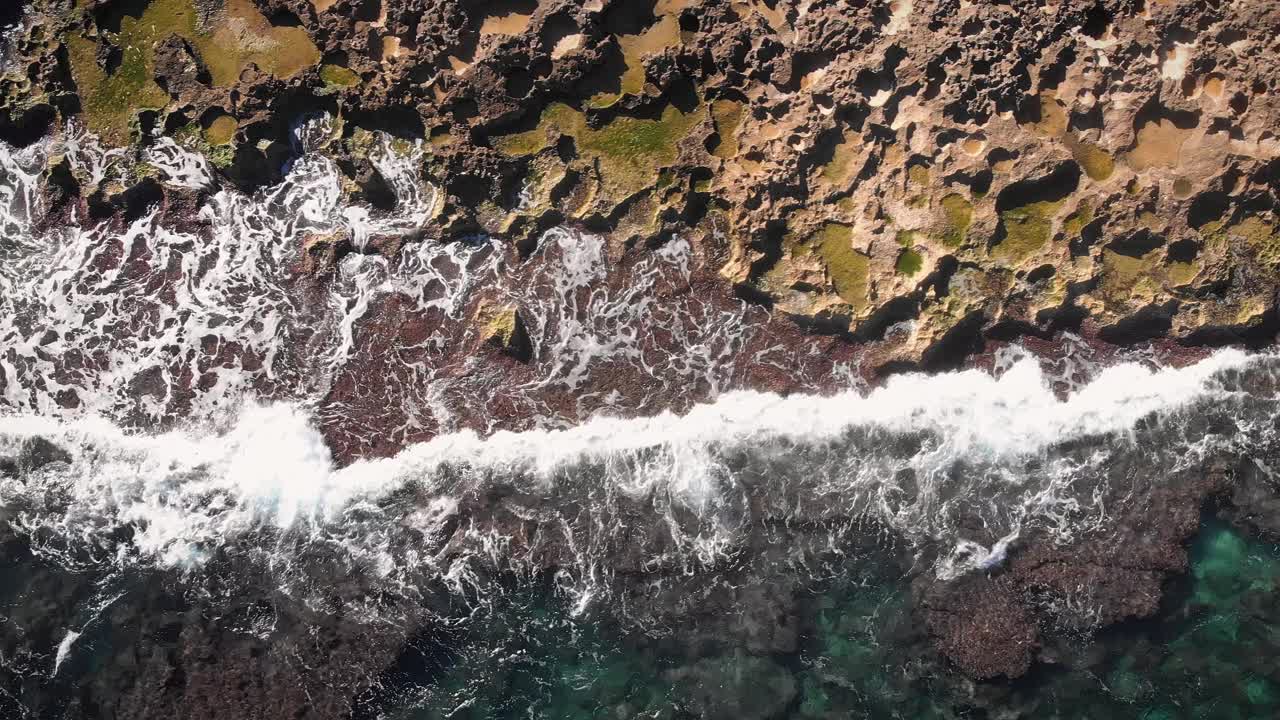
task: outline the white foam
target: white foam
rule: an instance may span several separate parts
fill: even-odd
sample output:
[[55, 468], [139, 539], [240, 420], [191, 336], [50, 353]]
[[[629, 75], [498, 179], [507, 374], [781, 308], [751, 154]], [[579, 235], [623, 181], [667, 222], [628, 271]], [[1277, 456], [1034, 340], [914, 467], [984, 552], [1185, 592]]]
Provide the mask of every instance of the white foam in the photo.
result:
[[1054, 443], [1080, 437], [1122, 432], [1143, 417], [1197, 398], [1211, 387], [1209, 380], [1216, 373], [1248, 364], [1248, 354], [1228, 349], [1187, 368], [1155, 370], [1132, 362], [1112, 367], [1063, 401], [1057, 398], [1037, 362], [1026, 357], [998, 378], [979, 370], [934, 375], [908, 374], [891, 377], [883, 386], [865, 394], [852, 391], [829, 396], [796, 394], [788, 397], [750, 391], [730, 392], [711, 404], [699, 405], [683, 416], [668, 414], [636, 419], [598, 418], [572, 429], [497, 433], [487, 439], [465, 431], [412, 447], [392, 461], [372, 461], [378, 465], [429, 467], [462, 456], [481, 464], [528, 468], [541, 476], [585, 456], [601, 457], [661, 445], [693, 448], [749, 443], [764, 437], [811, 443], [827, 442], [852, 426], [874, 426], [893, 432], [935, 431], [945, 437], [955, 454], [1003, 457], [1033, 454]]
[[[689, 291], [697, 249], [679, 237], [642, 256], [616, 258], [603, 238], [558, 227], [546, 232], [529, 262], [514, 263], [495, 240], [411, 243], [393, 259], [353, 252], [343, 259], [317, 303], [288, 283], [307, 235], [348, 232], [358, 248], [380, 235], [414, 236], [438, 207], [437, 191], [420, 181], [424, 144], [402, 145], [381, 137], [370, 159], [398, 197], [395, 211], [377, 212], [347, 202], [335, 164], [322, 153], [337, 132], [330, 118], [315, 116], [294, 128], [297, 152], [282, 183], [250, 197], [218, 186], [203, 161], [162, 140], [151, 152], [169, 182], [208, 192], [199, 233], [163, 228], [153, 211], [124, 227], [103, 225], [36, 233], [43, 198], [37, 183], [49, 153], [61, 143], [77, 174], [101, 183], [126, 161], [76, 129], [20, 152], [0, 146], [0, 219], [15, 256], [0, 269], [0, 456], [31, 436], [44, 436], [69, 449], [74, 461], [19, 480], [0, 478], [0, 513], [46, 557], [70, 565], [143, 562], [198, 571], [216, 552], [242, 542], [280, 544], [260, 549], [289, 567], [293, 541], [341, 548], [351, 561], [394, 584], [421, 570], [459, 588], [475, 576], [464, 560], [439, 558], [434, 543], [451, 543], [454, 554], [514, 562], [515, 542], [498, 528], [476, 525], [445, 538], [467, 502], [497, 485], [512, 485], [548, 506], [518, 510], [560, 534], [580, 564], [570, 575], [581, 600], [593, 597], [626, 502], [648, 513], [632, 531], [646, 563], [712, 563], [738, 546], [758, 511], [789, 518], [870, 516], [907, 536], [955, 545], [937, 569], [943, 576], [997, 567], [1026, 528], [1037, 524], [1066, 539], [1105, 518], [1097, 498], [1075, 492], [1075, 483], [1105, 463], [1107, 457], [1047, 457], [1049, 447], [1098, 435], [1122, 442], [1145, 416], [1168, 414], [1207, 397], [1229, 401], [1213, 376], [1258, 361], [1228, 350], [1187, 368], [1158, 370], [1133, 362], [1098, 372], [1073, 355], [1051, 376], [1026, 353], [1002, 353], [998, 371], [898, 376], [870, 391], [845, 367], [847, 392], [819, 395], [733, 391], [737, 370], [757, 329], [742, 305]], [[522, 432], [444, 432], [393, 457], [335, 468], [317, 426], [343, 428], [366, 420], [322, 401], [334, 378], [359, 357], [361, 328], [377, 302], [394, 293], [406, 308], [445, 325], [410, 349], [396, 376], [375, 378], [400, 415], [369, 430], [395, 438], [466, 419], [483, 428], [490, 405], [525, 418]], [[477, 338], [469, 319], [481, 301], [517, 306], [534, 347], [526, 382], [513, 383], [499, 366], [469, 362], [465, 372], [443, 373], [435, 360]], [[748, 361], [802, 373], [795, 360], [814, 348], [775, 345], [757, 351]], [[588, 381], [602, 370], [653, 392], [587, 391]], [[293, 402], [245, 403], [260, 383], [279, 385]], [[680, 414], [642, 412], [697, 395], [715, 399]], [[977, 513], [986, 527], [982, 542], [956, 529], [956, 517]], [[121, 429], [154, 426], [181, 416], [180, 429], [159, 435]], [[1178, 452], [1207, 454], [1213, 443], [1186, 437]], [[556, 394], [579, 403], [569, 411], [548, 407]], [[1051, 389], [1064, 382], [1075, 388], [1064, 400]], [[189, 399], [187, 374], [202, 381]], [[648, 548], [643, 537], [666, 533]], [[80, 405], [63, 407], [68, 392]]]
[[148, 162], [160, 170], [164, 177], [164, 182], [177, 187], [196, 190], [212, 187], [214, 183], [212, 171], [207, 160], [202, 155], [185, 149], [168, 137], [162, 137], [145, 152]]
[[[300, 156], [291, 163], [283, 182], [252, 197], [219, 187], [207, 160], [162, 137], [143, 152], [169, 186], [210, 192], [198, 215], [208, 230], [177, 231], [161, 223], [155, 207], [123, 228], [109, 224], [81, 225], [77, 218], [50, 231], [36, 228], [45, 210], [42, 177], [49, 156], [62, 152], [81, 183], [89, 188], [127, 171], [124, 149], [107, 149], [77, 124], [68, 124], [60, 135], [19, 151], [0, 144], [0, 228], [6, 239], [0, 256], [0, 407], [49, 415], [99, 414], [136, 423], [156, 423], [180, 414], [201, 421], [238, 407], [242, 397], [263, 380], [291, 385], [294, 398], [322, 395], [330, 374], [351, 349], [352, 328], [370, 297], [386, 291], [418, 292], [433, 278], [419, 271], [433, 262], [422, 255], [454, 257], [458, 250], [425, 241], [405, 256], [387, 288], [371, 287], [358, 278], [334, 284], [334, 294], [317, 308], [305, 306], [290, 284], [306, 236], [346, 231], [360, 243], [369, 236], [416, 233], [436, 206], [435, 188], [421, 181], [422, 143], [397, 150], [381, 136], [370, 158], [396, 193], [397, 208], [376, 216], [345, 203], [336, 166], [319, 152], [334, 132], [331, 120], [318, 116], [298, 126]], [[462, 272], [443, 280], [447, 293], [471, 280]], [[231, 361], [208, 361], [226, 348]], [[198, 379], [200, 390], [188, 393]]]
[[70, 653], [72, 646], [81, 635], [81, 633], [73, 630], [68, 630], [59, 644], [56, 651], [54, 667], [52, 674], [56, 676], [62, 664], [66, 660]]
[[[975, 370], [948, 374], [895, 376], [879, 389], [822, 396], [735, 392], [687, 412], [629, 419], [600, 417], [570, 429], [495, 433], [487, 437], [465, 430], [411, 446], [396, 456], [336, 468], [305, 410], [285, 404], [246, 407], [228, 428], [150, 435], [128, 434], [103, 419], [87, 417], [69, 421], [29, 415], [0, 418], [0, 453], [13, 452], [24, 439], [41, 435], [68, 449], [75, 460], [22, 481], [0, 481], [0, 507], [17, 515], [13, 525], [35, 537], [40, 528], [76, 542], [99, 543], [103, 528], [132, 525], [136, 533], [118, 557], [194, 569], [212, 552], [254, 531], [294, 532], [339, 539], [389, 576], [402, 564], [382, 534], [398, 527], [439, 528], [458, 511], [458, 493], [482, 493], [491, 483], [514, 484], [540, 496], [555, 497], [561, 483], [589, 483], [633, 500], [659, 496], [711, 523], [692, 530], [655, 504], [655, 523], [670, 522], [677, 545], [703, 561], [732, 549], [739, 531], [735, 497], [750, 480], [733, 458], [748, 454], [778, 485], [817, 483], [812, 500], [831, 504], [821, 512], [862, 509], [907, 535], [957, 543], [958, 554], [938, 569], [944, 575], [997, 566], [1026, 523], [1080, 523], [1083, 509], [1070, 491], [1077, 465], [1055, 462], [1033, 474], [1023, 464], [1061, 443], [1100, 435], [1123, 439], [1142, 418], [1177, 412], [1191, 402], [1231, 397], [1213, 378], [1223, 371], [1245, 368], [1258, 360], [1238, 351], [1222, 351], [1188, 368], [1155, 370], [1134, 363], [1111, 367], [1066, 399], [1057, 398], [1034, 359], [1019, 360], [998, 377]], [[954, 504], [993, 501], [992, 529], [1002, 541], [988, 550], [957, 534], [951, 523]], [[858, 440], [855, 430], [887, 438], [929, 436], [930, 441], [895, 456], [886, 442]], [[904, 467], [914, 471], [919, 487], [915, 498], [904, 502], [894, 477]], [[393, 494], [412, 487], [425, 504], [390, 509], [380, 504]], [[377, 537], [352, 537], [353, 528], [372, 528]], [[372, 526], [353, 524], [355, 516], [380, 518]], [[957, 462], [971, 470], [955, 478]], [[771, 490], [784, 494], [799, 489], [780, 486]]]
[[[84, 190], [91, 190], [101, 184], [126, 154], [126, 148], [109, 148], [99, 143], [96, 137], [80, 124], [72, 120], [67, 122], [61, 140], [60, 147], [73, 172], [85, 186]], [[39, 190], [34, 176], [21, 183], [35, 191]]]
[[[654, 250], [617, 263], [602, 237], [555, 227], [541, 237], [535, 257], [519, 263], [508, 245], [484, 236], [444, 244], [417, 236], [439, 207], [439, 192], [420, 176], [428, 146], [378, 136], [368, 159], [397, 197], [390, 212], [351, 202], [327, 149], [338, 133], [332, 118], [314, 115], [294, 127], [294, 151], [281, 183], [248, 196], [220, 183], [205, 159], [162, 137], [143, 152], [168, 185], [203, 193], [197, 220], [171, 227], [154, 208], [126, 226], [71, 221], [49, 230], [38, 223], [45, 210], [41, 176], [51, 152], [64, 151], [77, 177], [88, 187], [132, 171], [122, 150], [105, 148], [76, 124], [57, 137], [19, 152], [0, 144], [0, 218], [12, 253], [0, 270], [0, 408], [63, 417], [94, 413], [138, 428], [217, 419], [259, 393], [321, 406], [336, 380], [361, 358], [361, 332], [393, 295], [397, 306], [430, 323], [445, 322], [421, 343], [407, 348], [401, 370], [383, 379], [388, 404], [398, 414], [385, 431], [393, 437], [451, 426], [463, 417], [475, 427], [493, 423], [486, 407], [501, 404], [533, 426], [565, 426], [604, 410], [621, 413], [653, 412], [670, 395], [714, 397], [729, 387], [746, 361], [791, 368], [808, 349], [773, 346], [748, 358], [743, 351], [761, 323], [748, 321], [745, 303], [688, 292], [696, 249], [679, 237]], [[443, 364], [462, 361], [450, 352], [476, 342], [475, 312], [487, 302], [517, 307], [529, 331], [533, 351], [529, 378], [516, 384], [494, 368], [441, 372]], [[359, 252], [345, 256], [332, 275], [301, 284], [296, 274], [307, 241], [346, 234], [358, 251], [387, 236], [411, 240], [391, 258]], [[654, 390], [636, 394], [582, 389], [602, 373]], [[565, 389], [574, 391], [574, 408], [547, 401]], [[345, 407], [322, 407], [325, 419], [343, 415]]]

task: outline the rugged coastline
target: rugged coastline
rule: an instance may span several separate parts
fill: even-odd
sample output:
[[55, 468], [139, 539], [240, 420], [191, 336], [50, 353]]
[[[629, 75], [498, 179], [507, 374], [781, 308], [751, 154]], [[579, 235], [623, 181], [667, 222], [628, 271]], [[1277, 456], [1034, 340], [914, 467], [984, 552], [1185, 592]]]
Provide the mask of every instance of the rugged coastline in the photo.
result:
[[[1220, 556], [1263, 558], [1276, 535], [1270, 419], [1280, 266], [1280, 152], [1275, 2], [715, 2], [692, 0], [486, 3], [352, 0], [39, 0], [5, 17], [0, 89], [6, 253], [0, 416], [55, 418], [47, 433], [0, 427], [0, 568], [25, 580], [13, 597], [42, 600], [4, 618], [15, 630], [0, 648], [0, 708], [19, 717], [414, 717], [414, 692], [442, 717], [450, 667], [467, 668], [474, 597], [494, 591], [514, 617], [550, 612], [520, 594], [535, 587], [574, 608], [601, 592], [628, 612], [587, 616], [602, 627], [663, 629], [635, 667], [582, 671], [647, 676], [681, 698], [643, 701], [633, 686], [607, 703], [617, 717], [834, 717], [857, 706], [874, 718], [927, 685], [942, 699], [936, 718], [1036, 712], [1028, 684], [1078, 682], [1045, 672], [1114, 667], [1105, 684], [1148, 700], [1156, 693], [1130, 677], [1155, 651], [1118, 664], [1099, 655], [1146, 621], [1169, 628], [1218, 601], [1255, 607], [1276, 578], [1229, 580]], [[667, 438], [614, 464], [581, 460], [548, 487], [537, 472], [451, 459], [351, 514], [349, 536], [309, 517], [314, 536], [266, 522], [234, 540], [194, 541], [200, 564], [142, 562], [158, 523], [108, 515], [80, 548], [49, 518], [102, 512], [58, 473], [95, 476], [115, 438], [75, 430], [76, 418], [97, 414], [140, 434], [201, 430], [238, 443], [232, 399], [298, 404], [334, 478], [429, 452], [433, 442], [568, 432], [597, 420], [695, 417], [738, 390], [775, 394], [777, 407], [809, 397], [847, 397], [849, 407], [893, 389], [896, 378], [960, 370], [971, 384], [1035, 364], [1052, 414], [1112, 366], [1140, 366], [1181, 379], [1218, 362], [1208, 397], [1156, 405], [1130, 427], [1074, 432], [1027, 458], [962, 459], [917, 480], [919, 464], [969, 431], [956, 425], [903, 433], [853, 418], [823, 463], [803, 440], [761, 441], [782, 460], [718, 446], [700, 472], [731, 499], [685, 506], [670, 488], [628, 497], [591, 484], [648, 478], [637, 470], [686, 448]], [[830, 677], [838, 662], [902, 668], [893, 687], [851, 689]], [[391, 572], [343, 543], [363, 531], [386, 533], [380, 552], [422, 567]], [[1273, 708], [1280, 680], [1257, 668], [1240, 707]], [[831, 467], [871, 465], [884, 461], [884, 486], [871, 490]], [[235, 493], [216, 484], [177, 510], [198, 517]], [[947, 523], [932, 535], [901, 519], [933, 502]], [[1002, 495], [1004, 476], [1047, 482], [1053, 492]], [[167, 477], [138, 497], [183, 498], [179, 482]], [[865, 597], [837, 579], [852, 566], [869, 578]], [[1235, 364], [1224, 345], [1262, 353]], [[56, 276], [28, 283], [55, 256]], [[885, 612], [883, 628], [848, 625]]]

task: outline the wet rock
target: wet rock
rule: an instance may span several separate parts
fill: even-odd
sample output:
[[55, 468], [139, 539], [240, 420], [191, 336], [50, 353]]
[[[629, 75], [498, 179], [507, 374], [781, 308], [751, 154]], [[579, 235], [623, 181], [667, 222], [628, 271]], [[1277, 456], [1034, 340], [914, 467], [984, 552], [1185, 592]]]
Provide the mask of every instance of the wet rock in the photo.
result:
[[307, 276], [326, 275], [336, 272], [338, 264], [344, 256], [353, 251], [349, 233], [346, 229], [324, 234], [314, 234], [305, 239], [303, 245], [300, 271]]
[[1089, 632], [1127, 620], [1150, 618], [1159, 611], [1166, 581], [1187, 569], [1186, 543], [1198, 529], [1207, 503], [1233, 486], [1233, 473], [1222, 463], [1207, 471], [1181, 475], [1166, 484], [1142, 484], [1132, 488], [1132, 494], [1114, 497], [1107, 526], [1083, 539], [1063, 544], [1041, 536], [1015, 550], [1007, 568], [949, 583], [923, 583], [920, 593], [922, 611], [939, 650], [965, 673], [977, 678], [1020, 677], [1028, 671], [1044, 639], [1041, 634]]
[[522, 362], [527, 362], [532, 358], [533, 348], [524, 321], [516, 307], [500, 307], [482, 306], [476, 319], [481, 327], [481, 335], [483, 342]]
[[1007, 582], [982, 582], [968, 581], [965, 587], [949, 587], [942, 591], [945, 598], [941, 603], [927, 597], [923, 603], [923, 612], [938, 649], [964, 673], [977, 679], [1016, 678], [1025, 674], [1030, 667], [1040, 643], [1035, 618], [1021, 603], [1016, 589]]
[[1234, 475], [1235, 483], [1230, 500], [1222, 512], [1234, 522], [1268, 538], [1280, 538], [1280, 492], [1273, 469], [1263, 461], [1248, 459], [1242, 462]]

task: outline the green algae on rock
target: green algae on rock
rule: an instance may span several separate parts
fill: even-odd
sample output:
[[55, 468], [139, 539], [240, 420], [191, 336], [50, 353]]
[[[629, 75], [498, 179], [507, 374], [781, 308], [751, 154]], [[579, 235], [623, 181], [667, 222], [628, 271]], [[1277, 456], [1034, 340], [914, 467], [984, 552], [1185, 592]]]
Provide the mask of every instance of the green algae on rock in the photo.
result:
[[1091, 143], [1068, 136], [1066, 144], [1076, 162], [1079, 164], [1089, 178], [1099, 182], [1105, 181], [1113, 175], [1115, 167], [1115, 162], [1111, 155], [1101, 148]]
[[923, 257], [919, 252], [911, 248], [906, 248], [900, 252], [894, 268], [898, 274], [909, 276], [913, 276], [921, 271], [923, 264]]
[[168, 95], [159, 88], [151, 77], [148, 41], [133, 31], [133, 26], [126, 26], [121, 35], [121, 62], [114, 72], [108, 73], [99, 66], [96, 59], [97, 45], [93, 40], [75, 35], [66, 38], [65, 43], [74, 72], [84, 118], [88, 127], [109, 142], [120, 144], [127, 142], [130, 124], [137, 110], [163, 107], [169, 100]]
[[1254, 251], [1261, 262], [1273, 266], [1280, 265], [1280, 235], [1274, 225], [1257, 216], [1249, 216], [1229, 227], [1225, 231], [1228, 236], [1240, 238]]
[[[221, 116], [218, 120], [225, 118], [231, 120], [230, 129], [226, 122], [220, 123], [216, 120], [207, 129], [196, 123], [191, 123], [175, 131], [172, 136], [173, 141], [191, 151], [204, 155], [215, 168], [228, 168], [234, 160], [234, 149], [232, 142], [236, 127], [234, 119], [227, 116]], [[224, 140], [221, 142], [214, 142], [214, 140]]]
[[1091, 204], [1086, 201], [1081, 203], [1074, 212], [1067, 217], [1063, 223], [1063, 232], [1069, 238], [1075, 238], [1080, 236], [1086, 226], [1093, 221], [1094, 214]]
[[238, 121], [232, 115], [222, 114], [213, 119], [204, 129], [204, 137], [210, 146], [221, 146], [231, 143], [238, 128]]
[[736, 134], [742, 122], [745, 109], [742, 103], [730, 100], [717, 100], [711, 103], [711, 115], [720, 141], [712, 151], [713, 155], [722, 159], [730, 159], [736, 156], [739, 150], [739, 142]]
[[929, 187], [931, 179], [931, 174], [928, 166], [922, 163], [916, 163], [909, 166], [907, 174], [908, 181], [912, 184], [921, 187]]
[[621, 80], [621, 94], [626, 95], [638, 95], [643, 92], [646, 76], [645, 61], [648, 56], [679, 44], [681, 39], [680, 30], [677, 18], [673, 15], [665, 15], [649, 28], [636, 35], [623, 35], [618, 38], [618, 44], [622, 50], [626, 67]]
[[839, 141], [832, 147], [830, 160], [821, 166], [820, 177], [837, 189], [842, 188], [852, 177], [854, 169], [854, 161], [856, 156], [857, 142], [856, 137], [851, 137], [846, 130], [839, 137]]
[[320, 66], [320, 78], [326, 85], [341, 88], [352, 87], [360, 82], [360, 78], [358, 74], [346, 67], [341, 65], [327, 63]]
[[837, 294], [858, 312], [866, 307], [868, 299], [869, 256], [852, 248], [853, 227], [838, 223], [827, 223], [811, 241], [817, 254], [823, 260], [832, 284]]
[[[155, 48], [160, 41], [175, 35], [188, 41], [206, 67], [215, 86], [227, 87], [238, 81], [243, 70], [252, 62], [268, 73], [287, 78], [318, 62], [321, 54], [303, 28], [273, 26], [250, 0], [226, 0], [218, 13], [206, 18], [191, 0], [150, 0], [136, 17], [127, 10], [116, 10], [120, 31], [106, 38], [90, 38], [73, 32], [65, 40], [88, 126], [111, 143], [123, 143], [127, 138], [128, 126], [136, 110], [164, 107], [170, 98], [154, 80]], [[103, 68], [97, 60], [100, 39], [108, 39], [121, 50], [121, 63], [111, 71]]]
[[915, 248], [916, 232], [907, 230], [897, 231], [895, 238], [901, 249], [895, 262], [895, 272], [900, 275], [912, 276], [918, 273], [923, 267], [923, 256]]
[[957, 248], [964, 245], [973, 219], [973, 205], [966, 197], [957, 193], [952, 193], [943, 197], [940, 202], [942, 214], [942, 220], [938, 233], [944, 245], [950, 248]]
[[1061, 200], [1046, 200], [1008, 209], [1000, 213], [1001, 226], [1004, 231], [1004, 237], [990, 250], [993, 256], [1015, 263], [1019, 263], [1033, 256], [1045, 246], [1053, 236], [1054, 228], [1054, 218], [1063, 205]]
[[574, 140], [581, 160], [590, 165], [598, 165], [602, 182], [611, 198], [620, 201], [657, 183], [662, 169], [674, 163], [678, 156], [678, 144], [694, 126], [703, 121], [706, 113], [705, 104], [687, 113], [671, 105], [666, 106], [658, 119], [618, 116], [597, 129], [589, 126], [583, 113], [562, 103], [555, 103], [544, 109], [537, 127], [529, 131], [492, 138], [492, 143], [499, 151], [511, 156], [523, 156], [535, 154], [550, 146], [554, 139], [560, 136], [568, 136]]

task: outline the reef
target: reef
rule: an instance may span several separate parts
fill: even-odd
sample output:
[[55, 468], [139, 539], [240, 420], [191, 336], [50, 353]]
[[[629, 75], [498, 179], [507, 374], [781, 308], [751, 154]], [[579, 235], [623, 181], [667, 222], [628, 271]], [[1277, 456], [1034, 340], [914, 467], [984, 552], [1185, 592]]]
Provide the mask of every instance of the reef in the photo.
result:
[[[36, 223], [48, 229], [75, 215], [121, 229], [153, 210], [170, 227], [208, 232], [201, 205], [223, 185], [249, 196], [280, 184], [298, 153], [303, 119], [328, 115], [320, 144], [336, 164], [340, 197], [385, 216], [404, 198], [374, 158], [410, 159], [440, 194], [413, 226], [360, 239], [341, 232], [311, 233], [296, 250], [295, 280], [322, 289], [353, 254], [402, 261], [424, 242], [463, 246], [488, 237], [517, 266], [566, 225], [604, 239], [599, 253], [625, 284], [656, 273], [648, 263], [680, 242], [691, 248], [682, 293], [706, 299], [707, 319], [732, 307], [763, 327], [750, 346], [804, 348], [803, 359], [743, 368], [740, 385], [780, 392], [830, 389], [835, 368], [856, 356], [858, 378], [874, 383], [901, 371], [993, 366], [995, 353], [1013, 342], [1060, 357], [1067, 332], [1105, 359], [1141, 345], [1163, 364], [1182, 365], [1219, 346], [1270, 347], [1280, 326], [1280, 3], [1156, 0], [154, 0], [33, 0], [0, 10], [0, 141], [19, 149], [53, 136], [69, 142], [94, 136], [116, 160], [96, 173], [56, 152], [37, 171], [49, 197]], [[1109, 487], [1107, 528], [1068, 542], [1035, 528], [1013, 541], [1005, 560], [953, 579], [916, 575], [908, 594], [874, 593], [874, 608], [846, 587], [807, 595], [786, 581], [708, 601], [713, 608], [660, 622], [688, 631], [688, 647], [719, 647], [716, 634], [746, 633], [744, 655], [684, 649], [679, 667], [587, 667], [582, 674], [641, 676], [682, 690], [692, 717], [836, 717], [834, 694], [903, 698], [905, 689], [855, 690], [785, 666], [792, 655], [860, 668], [910, 660], [838, 640], [872, 631], [821, 604], [857, 606], [850, 619], [890, 607], [887, 633], [956, 673], [945, 682], [977, 688], [975, 707], [992, 701], [983, 682], [1034, 677], [1038, 666], [1097, 667], [1074, 656], [1074, 636], [1167, 613], [1171, 586], [1194, 583], [1188, 607], [1248, 602], [1213, 559], [1280, 532], [1280, 507], [1264, 467], [1219, 457], [1213, 467], [1180, 468], [1168, 483]], [[378, 717], [369, 688], [393, 685], [436, 639], [425, 608], [405, 605], [401, 627], [355, 626], [273, 596], [266, 576], [218, 620], [165, 590], [161, 576], [148, 608], [122, 608], [114, 625], [166, 640], [168, 655], [141, 656], [129, 645], [93, 685], [38, 710], [68, 717], [205, 717], [212, 706], [238, 717]], [[387, 299], [352, 341], [365, 360], [335, 377], [325, 402], [345, 407], [320, 428], [340, 463], [391, 454], [441, 429], [407, 422], [402, 399], [370, 392], [363, 380], [401, 373], [399, 349], [457, 335], [443, 377], [487, 374], [535, 385], [534, 350], [548, 329], [496, 294], [464, 308], [462, 330]], [[714, 394], [713, 382], [677, 391], [624, 369], [539, 399], [541, 409], [599, 410], [616, 393], [653, 398], [651, 410], [681, 410]], [[540, 579], [553, 576], [572, 548], [544, 541], [516, 490], [473, 499], [461, 516], [523, 542]], [[184, 186], [162, 177], [152, 149], [163, 140], [206, 159], [210, 183]], [[0, 463], [0, 477], [21, 478], [63, 458], [59, 448], [37, 443]], [[531, 408], [499, 397], [487, 417], [458, 425], [483, 430], [529, 427]], [[1109, 684], [1138, 701], [1178, 673], [1147, 667], [1156, 684], [1139, 682], [1131, 663], [1110, 668]], [[85, 598], [96, 592], [83, 577], [42, 576], [18, 592]], [[666, 712], [662, 699], [614, 690], [617, 717]], [[1273, 711], [1280, 680], [1257, 671], [1241, 702]], [[649, 569], [623, 561], [617, 592], [640, 603]], [[282, 650], [264, 641], [292, 622], [311, 634]], [[914, 560], [890, 552], [902, 573], [948, 550], [927, 547]], [[548, 717], [578, 713], [566, 680]], [[825, 518], [783, 537], [818, 545]], [[336, 582], [337, 593], [374, 604], [368, 585]], [[222, 363], [262, 364], [241, 348], [221, 347]], [[974, 516], [971, 536], [987, 548], [999, 543]], [[742, 613], [744, 627], [722, 629], [717, 613]], [[0, 535], [9, 555], [30, 561], [18, 540]], [[47, 620], [21, 619], [53, 637], [56, 609]], [[773, 621], [804, 609], [805, 629]], [[299, 676], [298, 667], [326, 667], [333, 675]], [[512, 277], [542, 292], [534, 271]], [[692, 332], [673, 320], [666, 333]]]

